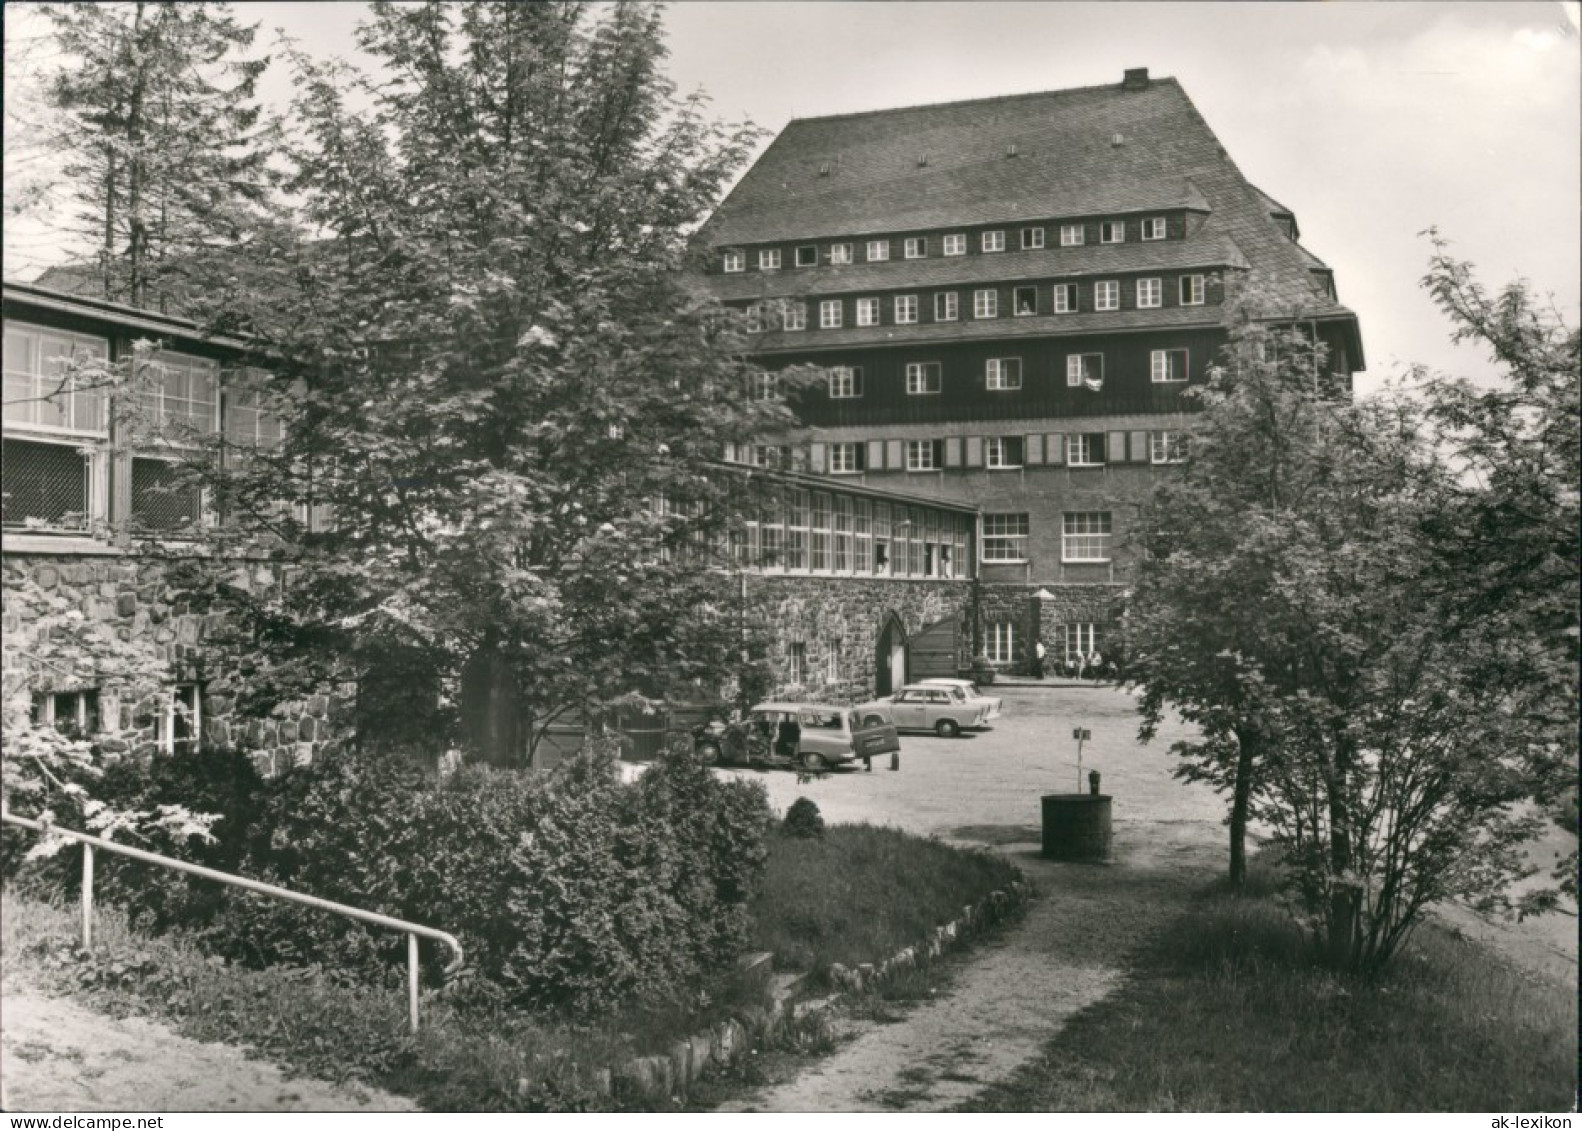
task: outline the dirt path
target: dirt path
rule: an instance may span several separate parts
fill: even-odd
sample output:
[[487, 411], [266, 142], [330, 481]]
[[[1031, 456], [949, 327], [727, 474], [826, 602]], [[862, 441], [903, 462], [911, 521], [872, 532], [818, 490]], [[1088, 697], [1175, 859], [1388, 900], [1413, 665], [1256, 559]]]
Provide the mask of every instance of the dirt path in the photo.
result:
[[988, 827], [959, 831], [980, 842], [999, 843], [1035, 883], [1040, 893], [1023, 922], [1006, 936], [981, 950], [960, 974], [947, 997], [919, 1006], [896, 1023], [848, 1022], [841, 1035], [851, 1038], [835, 1054], [808, 1067], [797, 1079], [757, 1091], [720, 1109], [730, 1111], [941, 1111], [967, 1098], [1037, 1055], [1069, 1016], [1101, 999], [1120, 982], [1125, 955], [1146, 938], [1148, 930], [1171, 920], [1191, 892], [1223, 865], [1219, 828], [1207, 822], [1116, 822], [1114, 863], [1106, 865], [1062, 865], [1043, 860], [1037, 853], [1036, 828]]
[[418, 1110], [408, 1099], [370, 1090], [340, 1087], [312, 1079], [290, 1078], [273, 1065], [249, 1059], [241, 1048], [190, 1041], [160, 1024], [139, 1018], [113, 1019], [71, 1002], [7, 983], [0, 1018], [0, 1107], [7, 1111], [222, 1112], [333, 1111], [381, 1112]]

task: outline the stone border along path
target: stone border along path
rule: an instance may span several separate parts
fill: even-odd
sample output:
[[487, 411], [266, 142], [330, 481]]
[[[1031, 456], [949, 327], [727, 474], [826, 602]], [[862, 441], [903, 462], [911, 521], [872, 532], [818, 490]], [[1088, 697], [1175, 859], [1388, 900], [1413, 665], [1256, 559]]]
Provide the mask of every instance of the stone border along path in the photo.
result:
[[945, 997], [917, 1005], [896, 1023], [841, 1020], [836, 1031], [846, 1041], [834, 1054], [805, 1066], [796, 1079], [762, 1088], [719, 1107], [724, 1112], [942, 1111], [965, 1100], [1035, 1057], [1070, 1016], [1103, 998], [1121, 983], [1126, 956], [1185, 908], [1194, 891], [1224, 866], [1219, 826], [1206, 822], [1118, 822], [1115, 828], [1115, 856], [1110, 864], [1065, 864], [1044, 860], [1026, 839], [1037, 830], [1005, 830], [1023, 841], [1001, 847], [1031, 878], [1038, 893], [1022, 922], [975, 954]]

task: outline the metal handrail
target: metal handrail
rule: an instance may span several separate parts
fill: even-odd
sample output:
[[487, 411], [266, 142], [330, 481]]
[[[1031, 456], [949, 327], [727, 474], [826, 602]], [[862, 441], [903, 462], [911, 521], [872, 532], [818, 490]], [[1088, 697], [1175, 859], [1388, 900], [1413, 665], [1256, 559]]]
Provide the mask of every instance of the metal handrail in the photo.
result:
[[23, 817], [0, 810], [0, 821], [42, 833], [57, 833], [79, 841], [84, 845], [82, 891], [82, 937], [84, 949], [92, 949], [92, 933], [94, 848], [195, 875], [271, 897], [328, 911], [354, 919], [406, 933], [408, 940], [408, 994], [411, 1031], [417, 1032], [419, 1016], [419, 960], [418, 938], [423, 937], [444, 943], [454, 954], [442, 973], [447, 977], [461, 967], [464, 958], [463, 950], [457, 939], [449, 933], [378, 913], [365, 910], [117, 843], [48, 822]]

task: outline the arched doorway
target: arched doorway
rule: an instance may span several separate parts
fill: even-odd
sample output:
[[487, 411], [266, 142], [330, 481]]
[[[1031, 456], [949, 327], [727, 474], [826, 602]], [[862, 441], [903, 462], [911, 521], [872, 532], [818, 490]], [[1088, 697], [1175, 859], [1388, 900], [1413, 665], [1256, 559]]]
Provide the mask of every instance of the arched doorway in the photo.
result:
[[907, 674], [907, 634], [899, 617], [892, 611], [886, 616], [878, 636], [876, 651], [875, 683], [877, 695], [889, 695], [906, 683]]

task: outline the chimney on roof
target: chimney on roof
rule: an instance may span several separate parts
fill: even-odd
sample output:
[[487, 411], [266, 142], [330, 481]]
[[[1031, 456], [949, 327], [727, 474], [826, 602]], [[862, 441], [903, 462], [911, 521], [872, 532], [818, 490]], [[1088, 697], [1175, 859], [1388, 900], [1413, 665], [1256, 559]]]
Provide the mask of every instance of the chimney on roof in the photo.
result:
[[1125, 69], [1122, 85], [1123, 90], [1139, 90], [1146, 89], [1150, 84], [1148, 67]]

